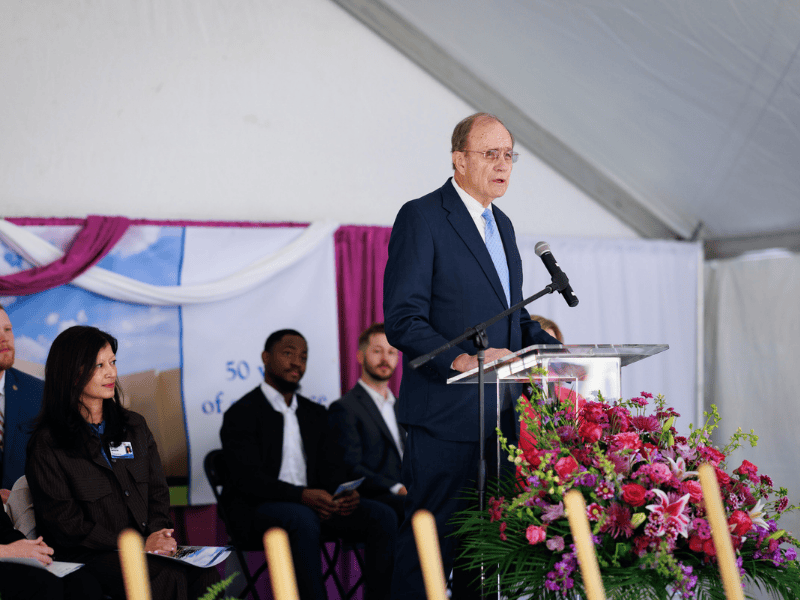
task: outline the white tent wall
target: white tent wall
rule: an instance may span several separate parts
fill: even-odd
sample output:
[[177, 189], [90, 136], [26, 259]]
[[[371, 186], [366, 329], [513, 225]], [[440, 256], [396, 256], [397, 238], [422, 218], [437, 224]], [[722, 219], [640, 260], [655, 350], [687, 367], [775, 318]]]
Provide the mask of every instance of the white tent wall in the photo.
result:
[[[711, 262], [706, 265], [706, 287], [705, 342], [707, 347], [705, 371], [707, 411], [713, 403], [719, 408], [722, 417], [715, 442], [723, 447], [738, 427], [748, 433], [752, 428], [759, 437], [756, 449], [746, 445], [729, 459], [729, 466], [735, 469], [745, 457], [759, 467], [759, 473], [769, 475], [777, 485], [788, 487], [790, 500], [797, 504], [800, 493], [797, 458], [800, 453], [800, 439], [797, 429], [800, 418], [800, 404], [797, 400], [798, 366], [800, 362], [800, 311], [797, 306], [800, 295], [800, 255], [785, 253]], [[780, 521], [780, 526], [796, 534], [800, 531], [800, 517], [795, 513]]]
[[[0, 204], [3, 216], [83, 216], [87, 214], [118, 214], [137, 218], [299, 221], [331, 218], [343, 223], [390, 225], [400, 205], [441, 185], [449, 174], [449, 136], [455, 123], [474, 110], [329, 0], [215, 2], [211, 0], [48, 2], [44, 0], [7, 0], [0, 5], [0, 113]], [[625, 238], [637, 235], [523, 148], [511, 187], [501, 204], [521, 232]]]

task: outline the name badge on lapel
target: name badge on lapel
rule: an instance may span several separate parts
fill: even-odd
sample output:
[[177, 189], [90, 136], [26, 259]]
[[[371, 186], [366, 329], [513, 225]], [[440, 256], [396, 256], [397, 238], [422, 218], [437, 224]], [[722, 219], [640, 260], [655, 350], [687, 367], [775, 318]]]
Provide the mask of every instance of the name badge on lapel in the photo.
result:
[[115, 459], [133, 459], [134, 455], [131, 442], [123, 442], [116, 446], [110, 445], [111, 458]]

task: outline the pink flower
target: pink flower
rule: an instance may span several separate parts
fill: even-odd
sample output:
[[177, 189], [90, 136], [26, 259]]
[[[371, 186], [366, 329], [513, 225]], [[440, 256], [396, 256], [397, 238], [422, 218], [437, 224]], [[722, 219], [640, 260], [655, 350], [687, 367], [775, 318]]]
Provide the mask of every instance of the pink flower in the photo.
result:
[[692, 503], [697, 504], [702, 501], [702, 486], [698, 481], [692, 480], [688, 480], [681, 483], [680, 490], [681, 494], [689, 494]]
[[599, 531], [608, 532], [615, 538], [624, 535], [626, 538], [632, 535], [634, 529], [631, 520], [631, 512], [629, 508], [615, 502], [608, 507], [606, 515], [606, 520]]
[[690, 497], [688, 493], [678, 500], [671, 503], [668, 497], [661, 489], [654, 489], [650, 491], [657, 497], [657, 502], [646, 507], [648, 510], [652, 511], [652, 515], [657, 517], [663, 521], [664, 527], [657, 535], [662, 535], [669, 528], [674, 528], [681, 535], [687, 538], [687, 530], [689, 521], [689, 517], [684, 512]]
[[632, 417], [632, 423], [635, 428], [646, 433], [652, 433], [660, 430], [660, 426], [658, 420], [653, 416], [646, 416], [642, 415]]
[[530, 545], [534, 545], [544, 541], [546, 538], [546, 527], [533, 525], [529, 525], [526, 531], [526, 537]]
[[578, 468], [578, 464], [574, 457], [570, 456], [560, 458], [555, 464], [554, 468], [559, 477], [562, 481], [568, 477]]
[[716, 467], [721, 461], [725, 459], [725, 455], [721, 452], [712, 447], [701, 446], [697, 449], [700, 454], [705, 460], [709, 462]]
[[611, 441], [614, 447], [621, 449], [636, 450], [640, 449], [642, 446], [642, 442], [637, 433], [631, 432], [624, 432], [612, 436]]
[[615, 495], [615, 491], [614, 486], [605, 480], [601, 480], [597, 485], [594, 490], [597, 496], [605, 500], [612, 499]]
[[587, 506], [587, 518], [591, 521], [599, 521], [602, 516], [602, 507], [596, 503], [592, 503]]
[[554, 552], [559, 552], [563, 550], [565, 546], [564, 540], [562, 536], [556, 536], [546, 541], [546, 547], [550, 550]]

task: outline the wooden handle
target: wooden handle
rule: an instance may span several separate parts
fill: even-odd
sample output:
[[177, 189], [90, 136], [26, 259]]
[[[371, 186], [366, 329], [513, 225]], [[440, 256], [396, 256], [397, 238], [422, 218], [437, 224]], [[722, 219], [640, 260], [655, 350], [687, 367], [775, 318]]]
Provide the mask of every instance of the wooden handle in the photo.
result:
[[145, 552], [141, 536], [135, 531], [131, 529], [125, 529], [118, 538], [123, 579], [128, 600], [151, 600], [151, 592]]
[[280, 528], [271, 528], [264, 535], [263, 540], [273, 592], [275, 600], [299, 600], [299, 596], [290, 548], [289, 539], [286, 531]]
[[605, 593], [592, 539], [584, 498], [578, 490], [572, 488], [565, 496], [564, 501], [572, 534], [576, 547], [578, 560], [588, 600], [605, 600]]
[[412, 516], [412, 525], [421, 565], [426, 592], [428, 600], [447, 600], [445, 588], [445, 581], [440, 550], [434, 518], [428, 510], [419, 510]]
[[736, 564], [734, 551], [720, 491], [714, 468], [709, 463], [703, 463], [698, 470], [707, 516], [711, 529], [712, 537], [716, 551], [718, 564], [723, 583], [723, 587], [728, 600], [744, 600], [739, 570]]

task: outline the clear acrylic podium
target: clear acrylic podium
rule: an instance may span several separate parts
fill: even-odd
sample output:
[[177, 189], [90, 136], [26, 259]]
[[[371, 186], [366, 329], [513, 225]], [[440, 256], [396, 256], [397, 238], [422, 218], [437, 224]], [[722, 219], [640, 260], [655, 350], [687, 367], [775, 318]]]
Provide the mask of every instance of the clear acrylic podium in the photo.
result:
[[[497, 397], [501, 399], [509, 397], [509, 392], [530, 381], [532, 368], [543, 369], [546, 374], [533, 376], [535, 382], [541, 383], [546, 396], [554, 383], [558, 384], [586, 399], [595, 399], [599, 391], [605, 399], [619, 399], [621, 395], [621, 368], [669, 349], [667, 344], [649, 345], [627, 344], [623, 345], [534, 345], [486, 365], [484, 369], [484, 383], [497, 386]], [[478, 384], [478, 370], [475, 369], [447, 379], [449, 384]]]

